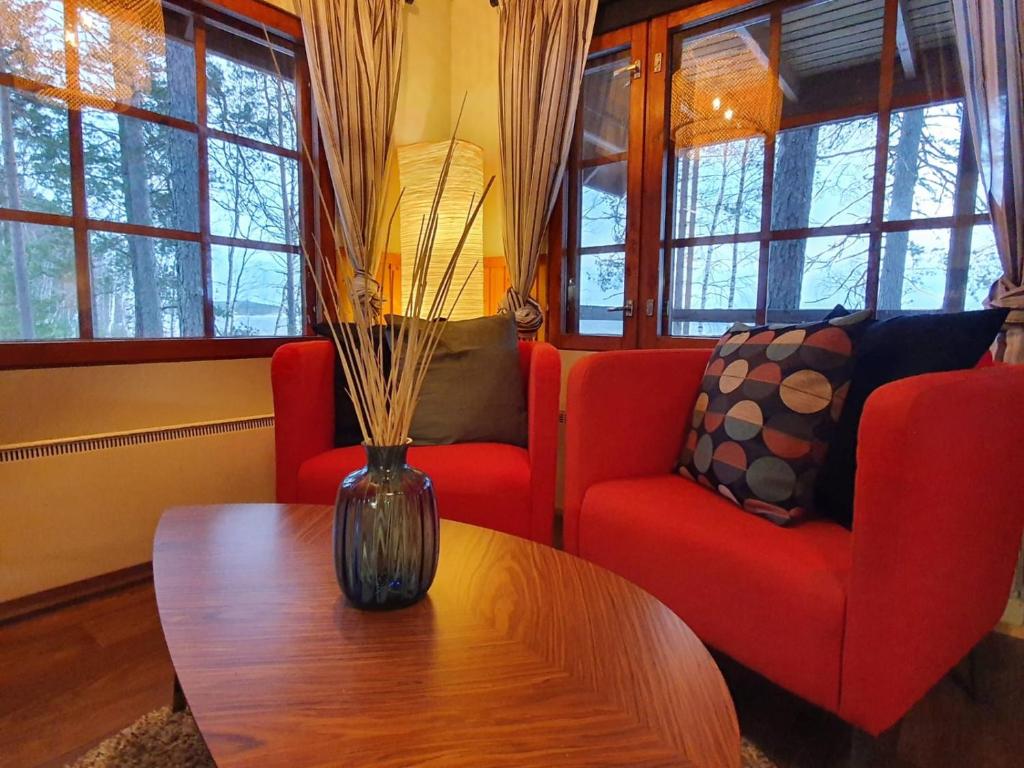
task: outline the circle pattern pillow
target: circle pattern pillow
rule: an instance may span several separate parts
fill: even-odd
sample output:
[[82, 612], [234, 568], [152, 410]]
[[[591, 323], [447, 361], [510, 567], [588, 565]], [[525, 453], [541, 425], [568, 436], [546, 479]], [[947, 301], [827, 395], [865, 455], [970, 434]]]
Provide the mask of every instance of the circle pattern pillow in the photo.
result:
[[737, 324], [720, 339], [708, 363], [678, 467], [679, 474], [711, 488], [746, 510], [784, 526], [811, 516], [815, 481], [842, 409], [851, 378], [856, 343], [870, 322], [870, 312], [866, 311], [809, 324], [753, 327]]

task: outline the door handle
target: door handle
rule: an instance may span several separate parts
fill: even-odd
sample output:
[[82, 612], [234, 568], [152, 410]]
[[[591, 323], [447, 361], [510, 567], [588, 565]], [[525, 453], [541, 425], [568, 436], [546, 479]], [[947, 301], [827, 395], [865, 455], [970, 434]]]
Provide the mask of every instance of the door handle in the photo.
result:
[[623, 306], [617, 307], [607, 308], [606, 312], [622, 312], [625, 318], [632, 317], [634, 312], [634, 303], [632, 299], [628, 299]]
[[642, 75], [642, 64], [639, 58], [628, 64], [618, 68], [613, 71], [613, 77], [617, 77], [628, 72], [632, 79], [639, 79]]

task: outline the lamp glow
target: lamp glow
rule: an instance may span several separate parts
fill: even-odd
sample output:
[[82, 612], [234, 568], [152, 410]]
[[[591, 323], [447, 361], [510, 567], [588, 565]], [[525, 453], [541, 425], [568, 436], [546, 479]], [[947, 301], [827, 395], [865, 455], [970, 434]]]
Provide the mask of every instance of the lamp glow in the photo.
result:
[[[429, 306], [450, 256], [458, 245], [469, 211], [482, 195], [484, 183], [482, 148], [467, 142], [457, 140], [444, 195], [440, 204], [433, 257], [427, 278], [427, 300], [424, 306]], [[425, 219], [431, 206], [449, 142], [412, 144], [398, 149], [400, 183], [403, 190], [400, 209], [402, 281], [407, 285], [412, 276], [421, 224]], [[453, 320], [484, 316], [484, 292], [482, 216], [478, 216], [471, 229], [457, 264], [452, 286], [453, 296], [465, 285], [455, 309], [446, 315]], [[406, 286], [401, 291], [402, 302], [409, 291]]]

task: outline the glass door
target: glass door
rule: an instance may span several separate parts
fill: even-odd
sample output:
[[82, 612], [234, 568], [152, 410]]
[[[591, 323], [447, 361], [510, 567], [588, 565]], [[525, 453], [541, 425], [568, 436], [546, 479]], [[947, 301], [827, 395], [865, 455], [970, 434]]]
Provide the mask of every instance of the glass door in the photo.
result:
[[651, 52], [666, 62], [648, 85], [648, 147], [645, 198], [644, 292], [654, 306], [645, 315], [641, 337], [643, 346], [678, 345], [688, 339], [717, 337], [736, 322], [757, 322], [763, 285], [761, 264], [768, 254], [761, 238], [767, 217], [764, 168], [778, 128], [783, 94], [778, 77], [778, 27], [762, 9], [694, 27], [685, 25], [672, 30], [672, 18], [660, 18], [651, 23]]
[[551, 316], [552, 339], [565, 348], [707, 347], [734, 323], [795, 323], [821, 319], [836, 305], [886, 314], [975, 308], [1000, 272], [965, 119], [950, 0], [905, 5], [894, 0], [778, 0], [753, 7], [740, 0], [719, 4], [701, 3], [595, 39], [584, 82], [561, 212], [552, 231]]
[[605, 349], [636, 345], [637, 291], [643, 126], [646, 24], [595, 37], [584, 76], [561, 208], [562, 230], [552, 244], [552, 263], [561, 265], [560, 289], [551, 294], [563, 298], [558, 314], [552, 313], [552, 334], [563, 346], [581, 349]]

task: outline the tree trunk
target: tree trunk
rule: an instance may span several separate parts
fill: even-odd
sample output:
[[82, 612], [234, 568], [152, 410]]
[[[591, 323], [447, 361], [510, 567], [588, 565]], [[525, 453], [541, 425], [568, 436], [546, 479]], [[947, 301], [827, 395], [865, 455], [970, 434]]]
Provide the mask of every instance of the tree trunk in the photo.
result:
[[[746, 185], [747, 163], [749, 155], [749, 140], [744, 140], [743, 148], [740, 163], [740, 176], [734, 211], [733, 236], [737, 236], [740, 229], [742, 214], [742, 208]], [[734, 239], [732, 244], [731, 265], [727, 307], [733, 309], [735, 297], [738, 262], [738, 253], [739, 243]]]
[[[696, 207], [699, 188], [700, 162], [700, 148], [695, 148], [691, 150], [692, 166], [689, 197], [689, 207], [686, 213], [687, 221], [685, 232], [685, 236], [692, 237], [695, 229], [696, 217]], [[692, 296], [694, 273], [694, 246], [687, 246], [684, 299], [684, 309], [689, 310], [692, 306]], [[683, 323], [681, 331], [683, 335], [688, 335], [691, 321], [687, 320]]]
[[[173, 227], [187, 231], [199, 231], [199, 178], [198, 155], [190, 143], [172, 138], [168, 147], [168, 159], [170, 170], [170, 191]], [[195, 244], [179, 240], [175, 245], [175, 270], [179, 311], [180, 335], [184, 337], [200, 337], [204, 335], [204, 297], [201, 258], [196, 258]], [[194, 112], [196, 95], [196, 74], [194, 54], [191, 48], [170, 43], [166, 47], [166, 55], [168, 86], [172, 114], [180, 116], [190, 115]]]
[[[672, 223], [669, 233], [669, 239], [674, 240], [685, 236], [685, 225], [688, 199], [691, 161], [689, 157], [684, 155], [685, 160], [676, 159], [675, 187], [673, 191], [673, 207]], [[671, 310], [685, 306], [686, 299], [685, 295], [687, 267], [686, 250], [677, 250], [673, 244], [667, 243], [665, 247], [670, 249], [671, 257], [671, 289], [667, 332], [671, 335], [675, 335], [676, 331], [671, 320]]]
[[[285, 235], [285, 244], [292, 245], [295, 240], [292, 217], [293, 206], [289, 186], [289, 176], [286, 165], [286, 159], [279, 157], [278, 161], [282, 200]], [[297, 319], [298, 313], [296, 302], [295, 282], [293, 268], [293, 255], [290, 251], [285, 253], [286, 272], [285, 281], [288, 335], [298, 335]], [[284, 145], [284, 114], [285, 106], [283, 96], [283, 88], [279, 78], [276, 83], [277, 119], [277, 131], [279, 144]]]
[[[20, 338], [28, 340], [35, 338], [34, 326], [28, 275], [27, 250], [25, 242], [23, 223], [11, 220], [8, 224], [11, 233], [14, 285]], [[13, 118], [10, 96], [10, 90], [6, 87], [0, 87], [0, 131], [2, 131], [2, 148], [4, 160], [6, 203], [9, 208], [16, 209], [21, 208], [16, 159]]]
[[[924, 109], [913, 109], [903, 112], [899, 139], [895, 149], [893, 181], [888, 218], [892, 220], [910, 219], [912, 213], [914, 192], [919, 172], [918, 154], [924, 126]], [[904, 277], [910, 232], [890, 232], [885, 238], [885, 247], [880, 272], [878, 310], [897, 310], [901, 308]]]
[[[811, 127], [782, 133], [777, 136], [775, 174], [776, 184], [772, 200], [772, 230], [808, 228], [812, 197], [818, 138], [818, 127]], [[776, 310], [797, 310], [800, 306], [806, 247], [806, 240], [801, 238], [772, 242], [770, 254], [768, 289], [768, 308]]]
[[[722, 145], [722, 171], [718, 193], [709, 231], [712, 235], [716, 234], [717, 225], [724, 199], [725, 184], [728, 177], [728, 166], [730, 142]], [[704, 270], [702, 279], [701, 298], [700, 308], [707, 308], [707, 296], [710, 283], [712, 256], [716, 245], [709, 245], [706, 252]]]
[[[143, 124], [139, 121], [118, 114], [118, 123], [123, 183], [128, 220], [136, 224], [153, 226], [148, 183], [148, 167]], [[131, 262], [135, 307], [136, 337], [159, 337], [163, 335], [156, 257], [152, 239], [145, 237], [128, 237], [128, 245]]]

